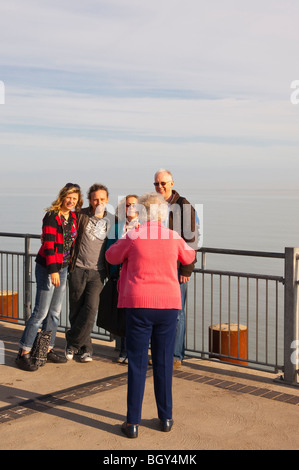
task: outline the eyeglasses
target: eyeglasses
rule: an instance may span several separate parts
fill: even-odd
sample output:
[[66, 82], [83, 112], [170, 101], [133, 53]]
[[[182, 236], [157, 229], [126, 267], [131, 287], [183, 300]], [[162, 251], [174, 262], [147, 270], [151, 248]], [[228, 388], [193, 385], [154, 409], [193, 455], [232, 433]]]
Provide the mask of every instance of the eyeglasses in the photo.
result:
[[77, 184], [71, 183], [67, 183], [65, 186], [66, 188], [73, 187], [80, 189], [80, 186]]
[[169, 182], [160, 182], [162, 183], [155, 182], [153, 183], [155, 187], [158, 187], [160, 185], [164, 187], [170, 182], [172, 181], [167, 181]]

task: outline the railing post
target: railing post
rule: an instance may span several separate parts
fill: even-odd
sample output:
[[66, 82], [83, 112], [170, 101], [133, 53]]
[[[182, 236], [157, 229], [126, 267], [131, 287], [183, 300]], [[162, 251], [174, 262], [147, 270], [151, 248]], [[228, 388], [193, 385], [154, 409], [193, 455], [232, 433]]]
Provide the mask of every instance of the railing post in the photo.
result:
[[285, 383], [296, 385], [298, 384], [298, 358], [297, 349], [299, 344], [298, 341], [298, 282], [298, 268], [297, 255], [299, 255], [299, 248], [285, 248], [285, 288], [284, 311], [284, 374], [283, 379]]
[[202, 251], [201, 264], [201, 268], [203, 271], [206, 267], [206, 252], [204, 251]]
[[31, 275], [30, 252], [30, 237], [27, 233], [27, 235], [25, 235], [25, 248], [24, 271], [24, 312], [25, 322], [27, 323], [31, 315], [32, 300], [31, 297]]

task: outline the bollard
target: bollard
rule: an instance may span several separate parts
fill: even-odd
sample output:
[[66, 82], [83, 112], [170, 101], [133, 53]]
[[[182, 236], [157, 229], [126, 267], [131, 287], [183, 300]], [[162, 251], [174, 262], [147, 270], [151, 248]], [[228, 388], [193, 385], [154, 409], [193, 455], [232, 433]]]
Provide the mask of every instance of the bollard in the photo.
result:
[[0, 365], [4, 365], [5, 363], [5, 348], [4, 343], [1, 339], [0, 342]]
[[14, 322], [18, 322], [18, 294], [17, 292], [9, 291], [0, 291], [0, 320], [6, 320]]
[[[247, 326], [234, 323], [223, 323], [219, 324], [215, 324], [209, 327], [209, 345], [210, 357], [215, 357], [222, 361], [245, 365], [248, 365], [247, 358]], [[231, 356], [239, 359], [235, 359], [228, 357], [224, 357], [221, 355], [227, 356]], [[216, 356], [213, 353], [218, 355]]]

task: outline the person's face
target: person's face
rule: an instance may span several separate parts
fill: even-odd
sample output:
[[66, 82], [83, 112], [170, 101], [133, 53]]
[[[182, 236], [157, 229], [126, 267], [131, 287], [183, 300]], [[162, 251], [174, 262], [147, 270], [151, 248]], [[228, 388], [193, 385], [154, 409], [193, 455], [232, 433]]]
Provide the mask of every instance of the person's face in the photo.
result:
[[90, 196], [90, 204], [92, 208], [94, 213], [101, 215], [103, 214], [106, 206], [108, 202], [108, 198], [107, 194], [105, 190], [97, 190], [99, 191], [94, 191]]
[[165, 172], [162, 172], [157, 175], [155, 179], [155, 186], [156, 192], [157, 192], [163, 196], [165, 200], [168, 200], [172, 195], [172, 188], [174, 184], [169, 174]]
[[69, 211], [74, 210], [78, 202], [79, 198], [79, 197], [78, 193], [69, 193], [64, 199], [61, 208], [61, 212], [65, 212]]
[[137, 217], [138, 213], [136, 211], [137, 198], [133, 197], [130, 197], [126, 199], [126, 215], [129, 220], [131, 220]]

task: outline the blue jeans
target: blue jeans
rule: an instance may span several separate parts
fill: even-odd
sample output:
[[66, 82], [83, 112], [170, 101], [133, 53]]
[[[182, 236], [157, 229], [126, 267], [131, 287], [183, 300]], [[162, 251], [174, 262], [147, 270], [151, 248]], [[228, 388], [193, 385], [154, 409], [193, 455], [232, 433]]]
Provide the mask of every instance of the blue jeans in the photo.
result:
[[31, 316], [27, 323], [20, 342], [20, 348], [30, 352], [39, 329], [40, 328], [44, 331], [51, 331], [52, 335], [50, 345], [50, 349], [54, 346], [57, 329], [66, 287], [68, 268], [66, 267], [60, 270], [60, 286], [55, 288], [51, 282], [51, 277], [48, 273], [47, 268], [36, 263], [35, 271], [37, 288], [36, 293], [35, 307]]
[[174, 353], [174, 358], [181, 361], [184, 359], [185, 347], [185, 308], [187, 288], [187, 283], [180, 284], [182, 304], [182, 309], [178, 311], [178, 312], [176, 335]]

